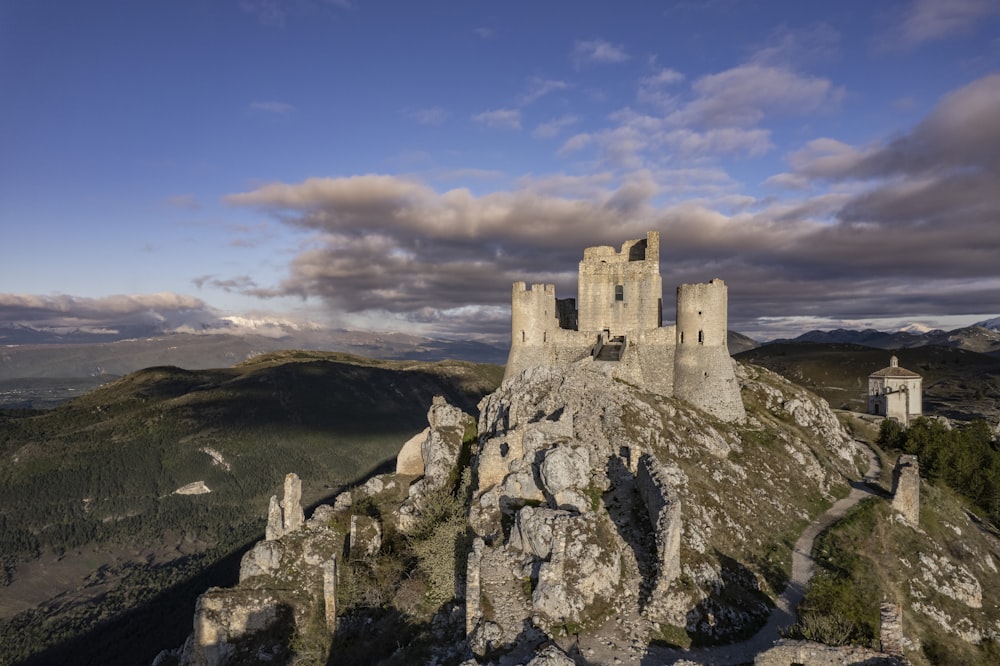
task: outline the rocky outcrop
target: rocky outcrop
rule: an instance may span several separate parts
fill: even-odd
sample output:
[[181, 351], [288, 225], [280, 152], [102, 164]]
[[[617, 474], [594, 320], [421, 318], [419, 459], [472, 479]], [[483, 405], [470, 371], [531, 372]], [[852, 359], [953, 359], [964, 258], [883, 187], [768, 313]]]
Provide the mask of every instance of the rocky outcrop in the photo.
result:
[[[397, 526], [404, 533], [412, 529], [430, 496], [436, 491], [458, 480], [458, 465], [466, 433], [474, 430], [475, 421], [461, 410], [448, 404], [443, 396], [435, 396], [428, 412], [428, 427], [420, 441], [420, 464], [424, 477], [409, 486], [408, 496], [400, 508]], [[411, 470], [419, 466], [414, 460], [414, 437], [403, 446], [409, 449], [404, 457], [404, 467]]]
[[425, 473], [422, 451], [423, 444], [430, 435], [430, 428], [425, 428], [424, 430], [408, 440], [403, 445], [396, 459], [396, 466], [395, 470], [396, 474], [421, 476]]
[[284, 535], [297, 531], [302, 527], [304, 520], [304, 514], [301, 504], [301, 481], [295, 473], [290, 473], [285, 476], [283, 498], [279, 501], [276, 495], [270, 498], [267, 520], [266, 533], [266, 539], [270, 540], [277, 539]]
[[[714, 423], [682, 401], [644, 394], [583, 362], [571, 367], [534, 367], [507, 381], [481, 404], [479, 451], [473, 461], [477, 481], [468, 520], [478, 538], [469, 558], [468, 634], [473, 651], [483, 657], [576, 632], [614, 631], [614, 643], [639, 644], [662, 624], [720, 641], [763, 622], [769, 613], [768, 599], [759, 587], [762, 576], [718, 552], [734, 553], [774, 537], [755, 529], [763, 519], [776, 531], [796, 520], [803, 491], [822, 499], [848, 474], [856, 474], [857, 449], [824, 402], [804, 392], [796, 393], [779, 377], [742, 371], [741, 375], [755, 405], [770, 404], [770, 411], [751, 410], [747, 426]], [[760, 446], [757, 432], [768, 433], [784, 453], [762, 457], [745, 449]], [[830, 442], [807, 438], [810, 428], [822, 428]], [[768, 488], [759, 494], [742, 492], [748, 488]], [[620, 659], [639, 658], [625, 649]]]
[[874, 666], [906, 666], [910, 663], [898, 655], [892, 655], [857, 646], [834, 647], [807, 641], [799, 641], [781, 640], [773, 647], [757, 656], [753, 662], [754, 666]]
[[291, 637], [309, 627], [315, 608], [321, 609], [322, 621], [331, 632], [336, 622], [337, 560], [343, 551], [344, 535], [331, 524], [333, 508], [320, 506], [308, 522], [302, 520], [301, 485], [296, 474], [286, 476], [284, 501], [279, 503], [276, 497], [271, 497], [268, 526], [269, 538], [256, 544], [241, 560], [238, 586], [230, 589], [211, 588], [199, 598], [196, 608], [193, 633], [181, 651], [178, 662], [181, 666], [215, 666], [285, 660], [288, 656]]
[[[253, 661], [269, 661], [287, 652], [286, 640], [290, 637], [291, 615], [290, 608], [273, 595], [255, 590], [226, 590], [214, 588], [201, 595], [196, 605], [193, 636], [188, 640], [181, 657], [181, 663], [190, 666], [216, 666]], [[272, 633], [272, 639], [263, 645], [248, 646], [246, 640], [266, 632]], [[278, 629], [279, 625], [285, 630]]]
[[[482, 661], [498, 659], [509, 663], [568, 664], [570, 647], [599, 664], [609, 654], [625, 663], [639, 663], [657, 636], [683, 634], [708, 642], [730, 642], [764, 624], [778, 590], [772, 590], [759, 558], [781, 547], [781, 537], [810, 517], [802, 506], [820, 506], [847, 477], [856, 475], [856, 449], [825, 403], [756, 368], [739, 370], [748, 406], [745, 424], [719, 422], [680, 400], [641, 392], [584, 362], [575, 365], [533, 368], [508, 381], [480, 404], [479, 441], [469, 448], [473, 419], [437, 398], [428, 412], [429, 428], [403, 446], [395, 474], [377, 475], [318, 510], [297, 529], [287, 530], [288, 496], [296, 497], [296, 484], [287, 484], [284, 501], [272, 500], [267, 540], [248, 552], [241, 567], [241, 582], [231, 599], [272, 622], [240, 624], [239, 615], [215, 610], [215, 630], [202, 632], [202, 654], [235, 655], [257, 650], [268, 656], [267, 636], [320, 623], [328, 631], [370, 633], [365, 624], [388, 608], [390, 613], [412, 612], [433, 597], [447, 601], [425, 620], [442, 643], [436, 654], [453, 664], [465, 649]], [[359, 593], [359, 575], [376, 582], [382, 566], [414, 566], [394, 589], [377, 589], [369, 599]], [[421, 541], [404, 565], [389, 563], [395, 548]], [[467, 505], [467, 530], [460, 513], [438, 514], [440, 502]], [[433, 566], [435, 557], [446, 566], [421, 579]], [[809, 437], [811, 428], [822, 430], [826, 437]], [[337, 604], [338, 586], [349, 601]], [[460, 467], [471, 452], [470, 468]]]

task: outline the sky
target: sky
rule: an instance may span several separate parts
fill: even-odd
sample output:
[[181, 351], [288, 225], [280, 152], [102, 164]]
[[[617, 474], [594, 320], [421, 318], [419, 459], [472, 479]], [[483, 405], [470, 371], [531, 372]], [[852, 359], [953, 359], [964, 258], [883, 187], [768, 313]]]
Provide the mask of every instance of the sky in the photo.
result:
[[615, 2], [376, 0], [0, 0], [0, 323], [107, 330], [138, 320], [158, 320], [174, 330], [196, 330], [222, 320], [379, 330], [504, 342], [508, 337], [511, 282], [555, 283], [558, 297], [575, 297], [578, 263], [586, 246], [614, 245], [660, 231], [665, 317], [672, 316], [675, 285], [723, 278], [729, 286], [730, 328], [763, 340], [819, 328], [952, 328], [1000, 315], [1000, 0], [772, 1], [735, 0]]

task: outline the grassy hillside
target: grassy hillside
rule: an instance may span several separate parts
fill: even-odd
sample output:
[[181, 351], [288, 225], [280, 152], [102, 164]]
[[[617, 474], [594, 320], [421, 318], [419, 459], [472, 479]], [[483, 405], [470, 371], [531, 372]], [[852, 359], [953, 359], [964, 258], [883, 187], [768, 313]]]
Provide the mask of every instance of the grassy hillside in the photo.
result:
[[[3, 555], [5, 588], [0, 588], [0, 664], [13, 663], [45, 644], [63, 641], [117, 617], [123, 609], [152, 598], [159, 591], [188, 581], [262, 533], [268, 498], [291, 470], [302, 478], [304, 503], [317, 502], [392, 460], [403, 442], [426, 425], [426, 411], [436, 393], [473, 414], [479, 399], [498, 385], [503, 368], [462, 362], [376, 361], [339, 353], [279, 352], [260, 356], [232, 368], [193, 371], [161, 366], [133, 373], [50, 411], [0, 411], [0, 551]], [[67, 579], [61, 590], [32, 611], [22, 612], [32, 600], [27, 592], [55, 571]], [[163, 626], [163, 632], [182, 637], [188, 632], [194, 595], [205, 589], [203, 580], [177, 615], [180, 627]], [[173, 494], [176, 489], [201, 480], [212, 492], [198, 495]], [[134, 626], [129, 635], [143, 635]]]
[[[835, 408], [866, 411], [867, 375], [888, 365], [891, 352], [858, 345], [811, 343], [777, 343], [763, 346], [734, 355], [738, 360], [766, 367], [810, 389], [824, 398]], [[995, 422], [1000, 415], [997, 404], [1000, 397], [1000, 361], [994, 357], [966, 350], [934, 346], [925, 346], [896, 352], [901, 366], [923, 375], [924, 412], [967, 420], [976, 417], [985, 417]]]

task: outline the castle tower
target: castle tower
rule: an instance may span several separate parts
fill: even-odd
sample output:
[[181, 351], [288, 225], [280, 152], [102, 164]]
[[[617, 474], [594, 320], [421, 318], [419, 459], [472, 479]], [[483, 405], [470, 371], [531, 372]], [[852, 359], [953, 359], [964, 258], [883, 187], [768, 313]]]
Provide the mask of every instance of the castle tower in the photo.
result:
[[590, 332], [609, 331], [612, 336], [621, 336], [633, 332], [661, 327], [662, 282], [659, 270], [659, 232], [649, 231], [645, 239], [625, 241], [619, 253], [612, 246], [598, 246], [585, 249], [584, 257], [579, 266], [578, 299], [578, 330]]
[[523, 281], [513, 283], [511, 305], [511, 347], [505, 371], [504, 379], [515, 375], [526, 367], [549, 363], [553, 360], [547, 349], [553, 342], [554, 333], [559, 327], [559, 313], [557, 309], [554, 284], [533, 284], [529, 289]]
[[674, 374], [674, 395], [725, 421], [744, 421], [745, 413], [727, 342], [728, 291], [723, 279], [714, 279], [708, 283], [680, 285], [677, 289], [676, 320], [676, 348]]

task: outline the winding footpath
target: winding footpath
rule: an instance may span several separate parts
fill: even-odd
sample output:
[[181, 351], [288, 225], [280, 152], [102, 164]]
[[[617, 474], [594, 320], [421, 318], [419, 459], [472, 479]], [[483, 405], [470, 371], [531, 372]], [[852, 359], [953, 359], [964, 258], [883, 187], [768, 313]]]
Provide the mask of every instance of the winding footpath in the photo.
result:
[[791, 577], [779, 598], [766, 625], [747, 641], [728, 645], [687, 650], [677, 650], [650, 648], [642, 660], [642, 665], [671, 664], [680, 660], [714, 666], [730, 666], [752, 663], [756, 655], [770, 648], [780, 637], [780, 630], [796, 623], [796, 609], [803, 598], [806, 587], [815, 570], [815, 563], [811, 555], [816, 537], [839, 520], [862, 499], [874, 493], [868, 484], [877, 480], [881, 472], [881, 465], [878, 457], [872, 449], [865, 445], [869, 455], [869, 468], [860, 482], [851, 482], [852, 489], [846, 497], [838, 501], [806, 527], [793, 546]]

